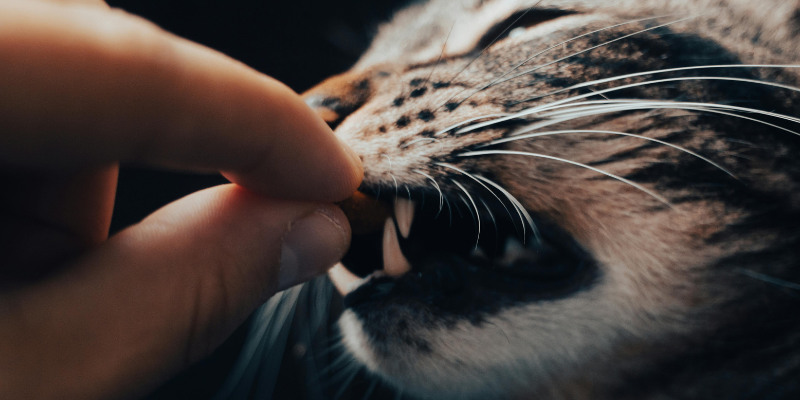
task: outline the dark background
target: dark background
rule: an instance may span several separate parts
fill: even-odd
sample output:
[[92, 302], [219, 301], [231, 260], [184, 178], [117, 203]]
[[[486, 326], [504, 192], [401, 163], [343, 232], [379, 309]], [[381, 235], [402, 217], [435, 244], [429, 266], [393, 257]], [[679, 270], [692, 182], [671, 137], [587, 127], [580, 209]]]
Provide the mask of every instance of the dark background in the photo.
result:
[[[215, 49], [283, 82], [298, 92], [306, 90], [327, 77], [347, 70], [367, 46], [379, 23], [386, 20], [406, 0], [340, 0], [336, 1], [310, 0], [278, 1], [258, 0], [106, 0], [110, 5], [147, 18], [169, 31]], [[198, 190], [228, 182], [219, 175], [200, 175], [142, 168], [122, 165], [111, 231], [115, 232], [139, 221], [163, 205]], [[235, 360], [246, 334], [246, 323], [211, 357], [172, 380], [151, 396], [149, 400], [182, 398], [209, 399], [224, 379]]]

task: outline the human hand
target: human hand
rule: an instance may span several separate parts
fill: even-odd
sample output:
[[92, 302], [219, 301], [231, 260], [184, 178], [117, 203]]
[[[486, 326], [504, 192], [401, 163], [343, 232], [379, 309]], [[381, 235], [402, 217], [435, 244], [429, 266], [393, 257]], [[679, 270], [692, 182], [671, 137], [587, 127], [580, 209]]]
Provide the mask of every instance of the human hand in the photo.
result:
[[[0, 0], [0, 180], [5, 188], [0, 199], [0, 398], [69, 398], [138, 397], [213, 350], [260, 304], [274, 293], [323, 272], [343, 255], [349, 244], [349, 224], [340, 210], [328, 202], [346, 199], [358, 186], [363, 172], [359, 160], [290, 89], [218, 53], [169, 34], [143, 20], [110, 9], [99, 0]], [[109, 240], [107, 236], [116, 185], [118, 161], [195, 171], [220, 171], [237, 185], [225, 185], [193, 194], [167, 206]]]

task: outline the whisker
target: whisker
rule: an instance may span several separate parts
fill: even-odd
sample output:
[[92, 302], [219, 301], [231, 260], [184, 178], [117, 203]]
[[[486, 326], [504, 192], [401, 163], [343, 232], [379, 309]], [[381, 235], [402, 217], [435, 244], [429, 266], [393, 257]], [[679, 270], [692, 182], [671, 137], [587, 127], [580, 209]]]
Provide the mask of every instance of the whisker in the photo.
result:
[[660, 16], [634, 20], [629, 21], [589, 32], [551, 46], [537, 53], [518, 64], [488, 84], [471, 93], [459, 102], [459, 104], [463, 102], [475, 94], [495, 85], [503, 78], [514, 71], [518, 69], [530, 61], [551, 50], [576, 40], [599, 32], [634, 23], [668, 17], [676, 14], [669, 14]]
[[[352, 362], [341, 370], [331, 376], [326, 384], [328, 388], [329, 387], [334, 386], [338, 382], [350, 384], [347, 381], [355, 372], [356, 376], [362, 367], [356, 364], [355, 360], [351, 360]], [[346, 388], [346, 386], [341, 384], [336, 386], [341, 386]]]
[[537, 227], [527, 211], [518, 200], [500, 185], [486, 178], [476, 174], [475, 177], [494, 187], [506, 196], [515, 208], [519, 216], [523, 230], [523, 243], [526, 243], [524, 223], [522, 219], [524, 215], [538, 243], [541, 243], [541, 238]]
[[[656, 101], [628, 99], [624, 100], [583, 101], [575, 104], [544, 105], [531, 108], [519, 113], [534, 114], [544, 111], [557, 109], [572, 108], [571, 112], [557, 114], [552, 112], [540, 115], [540, 118], [551, 118], [555, 115], [568, 115], [568, 117], [548, 120], [529, 125], [511, 133], [510, 136], [539, 129], [577, 118], [581, 116], [587, 116], [601, 114], [597, 112], [580, 115], [571, 114], [572, 112], [577, 113], [586, 110], [606, 110], [602, 113], [633, 110], [625, 107], [613, 108], [606, 108], [594, 105], [629, 104], [648, 104], [650, 107], [641, 107], [637, 109], [651, 108], [656, 109], [672, 109], [704, 112], [725, 115], [752, 121], [800, 136], [798, 132], [761, 120], [744, 116], [739, 114], [725, 112], [708, 108], [718, 104], [708, 103], [683, 103], [667, 101]], [[502, 122], [504, 120], [493, 120], [479, 126], [471, 126], [462, 130], [466, 132], [488, 126], [493, 123]], [[681, 104], [703, 105], [701, 107], [676, 106]], [[761, 112], [761, 110], [743, 108], [749, 112]], [[463, 131], [456, 131], [457, 135]], [[520, 118], [518, 115], [513, 118]]]
[[369, 400], [370, 396], [372, 395], [378, 384], [379, 383], [378, 379], [373, 379], [369, 386], [365, 392], [364, 397], [363, 395], [362, 400]]
[[435, 71], [442, 59], [446, 49], [446, 47], [452, 32], [458, 20], [456, 19], [450, 29], [445, 39], [444, 44], [440, 53], [439, 57], [433, 67], [430, 74], [422, 85], [423, 88], [429, 83]]
[[[708, 77], [680, 77], [676, 78], [672, 78], [648, 81], [625, 85], [576, 96], [556, 101], [543, 105], [530, 108], [510, 115], [474, 125], [458, 130], [455, 134], [461, 134], [490, 126], [502, 122], [534, 114], [566, 104], [597, 95], [630, 88], [662, 83], [682, 81], [703, 80], [738, 81], [788, 89], [794, 91], [800, 92], [800, 88], [769, 82], [740, 78]], [[710, 103], [694, 103], [686, 102], [680, 104], [697, 105], [708, 107], [712, 106], [725, 109], [757, 113], [791, 121], [793, 122], [800, 123], [800, 119], [782, 114], [768, 112], [751, 108]], [[519, 104], [537, 99], [546, 95], [543, 95], [514, 103]], [[608, 103], [614, 103], [614, 100], [607, 100]], [[661, 103], [669, 103], [664, 101]]]
[[433, 138], [419, 138], [402, 145], [398, 148], [403, 149], [404, 149], [411, 146], [411, 145], [422, 142], [438, 142], [438, 140]]
[[442, 210], [444, 197], [441, 189], [435, 179], [431, 176], [419, 170], [413, 170], [412, 172], [416, 173], [425, 177], [429, 179], [437, 190], [439, 194], [439, 210], [435, 218], [435, 219], [438, 218], [439, 214]]
[[554, 112], [540, 115], [540, 118], [550, 118], [555, 115], [568, 116], [563, 118], [554, 119], [529, 125], [511, 133], [512, 136], [542, 128], [548, 126], [582, 117], [609, 113], [648, 109], [671, 109], [719, 114], [752, 121], [800, 136], [799, 132], [758, 119], [735, 113], [730, 113], [713, 109], [720, 108], [740, 112], [759, 114], [786, 120], [800, 124], [800, 118], [744, 107], [733, 106], [710, 103], [676, 102], [666, 101], [643, 101], [629, 100], [627, 101], [614, 101], [621, 105], [602, 107], [595, 106], [589, 107], [582, 107], [575, 105], [573, 110], [565, 112]]
[[494, 114], [489, 114], [481, 116], [468, 119], [448, 127], [439, 131], [434, 134], [434, 136], [438, 136], [446, 133], [454, 129], [459, 127], [470, 123], [475, 121], [487, 118], [493, 118], [497, 117], [497, 118], [509, 116], [511, 114], [503, 113], [496, 113]]
[[481, 225], [480, 214], [478, 209], [472, 197], [463, 185], [457, 181], [451, 179], [451, 181], [459, 187], [466, 195], [472, 205], [476, 215], [477, 222], [477, 226], [478, 230], [475, 248], [477, 249], [479, 244], [481, 231]]
[[528, 13], [536, 7], [543, 0], [539, 0], [538, 2], [530, 7], [515, 20], [507, 27], [493, 40], [486, 46], [480, 51], [480, 53], [471, 60], [455, 75], [447, 83], [451, 83], [473, 63], [477, 60], [495, 43], [513, 26]]
[[498, 150], [489, 150], [487, 151], [476, 151], [459, 154], [458, 157], [467, 157], [487, 155], [521, 155], [547, 159], [570, 164], [594, 171], [602, 174], [627, 184], [649, 195], [664, 204], [675, 210], [676, 210], [666, 199], [639, 185], [631, 181], [624, 178], [596, 168], [577, 162], [557, 157], [540, 154], [536, 153], [516, 151]]
[[[788, 85], [752, 79], [727, 77], [702, 76], [700, 77], [680, 77], [655, 80], [641, 82], [605, 89], [590, 93], [576, 96], [556, 101], [549, 104], [552, 105], [562, 104], [586, 98], [601, 94], [637, 87], [663, 83], [684, 81], [705, 80], [710, 80], [729, 81], [750, 83], [786, 89], [793, 91], [800, 92], [800, 88]], [[514, 105], [532, 101], [547, 96], [548, 94], [535, 97], [514, 103]]]
[[480, 148], [486, 147], [498, 144], [536, 137], [545, 136], [576, 133], [598, 133], [634, 137], [650, 141], [671, 147], [696, 157], [710, 164], [736, 179], [739, 180], [733, 173], [707, 158], [694, 152], [679, 146], [660, 140], [640, 135], [622, 132], [599, 130], [562, 130], [560, 131], [554, 131], [529, 134], [496, 140], [477, 147]]
[[382, 154], [381, 157], [387, 159], [389, 163], [389, 169], [393, 171], [392, 158], [385, 154]]
[[794, 290], [800, 290], [800, 284], [787, 281], [764, 274], [751, 270], [742, 268], [738, 268], [735, 270], [739, 273], [758, 280], [774, 285], [787, 288]]
[[499, 228], [497, 224], [496, 220], [491, 210], [486, 203], [482, 198], [478, 199], [480, 200], [484, 207], [487, 211], [493, 223], [495, 230], [495, 247], [497, 248], [499, 244]]
[[321, 376], [325, 375], [330, 372], [335, 368], [342, 366], [343, 364], [347, 364], [352, 361], [351, 357], [348, 353], [344, 352], [336, 357], [333, 362], [328, 365], [319, 371], [318, 374]]
[[390, 174], [390, 175], [394, 182], [395, 190], [395, 202], [396, 204], [399, 195], [399, 191], [398, 184], [396, 177], [392, 174]]
[[782, 65], [778, 64], [774, 65], [768, 64], [722, 64], [718, 65], [708, 65], [685, 67], [673, 68], [640, 72], [616, 76], [582, 83], [548, 93], [541, 97], [557, 94], [576, 89], [630, 78], [635, 77], [673, 72], [705, 69], [728, 68], [773, 68], [777, 69], [786, 68], [800, 68], [800, 65]]
[[452, 222], [453, 218], [452, 213], [452, 209], [449, 200], [446, 198], [448, 197], [444, 197], [448, 210], [449, 216], [449, 222], [451, 229], [452, 227]]
[[566, 60], [581, 54], [594, 50], [639, 34], [676, 24], [685, 21], [696, 18], [698, 16], [690, 16], [673, 21], [648, 28], [617, 38], [605, 42], [577, 52], [542, 65], [530, 69], [500, 80], [493, 84], [499, 84], [536, 71], [546, 67]]
[[[502, 201], [498, 195], [488, 187], [480, 180], [471, 174], [461, 169], [449, 164], [441, 163], [435, 163], [435, 165], [454, 170], [468, 177], [473, 180], [479, 184], [494, 196], [506, 210], [510, 218], [513, 222], [513, 217], [503, 201]], [[524, 222], [523, 224], [523, 230], [524, 228]]]
[[360, 372], [360, 368], [354, 371], [347, 379], [343, 381], [340, 388], [337, 392], [333, 397], [332, 399], [334, 400], [338, 400], [344, 393], [349, 387], [352, 382], [358, 374]]

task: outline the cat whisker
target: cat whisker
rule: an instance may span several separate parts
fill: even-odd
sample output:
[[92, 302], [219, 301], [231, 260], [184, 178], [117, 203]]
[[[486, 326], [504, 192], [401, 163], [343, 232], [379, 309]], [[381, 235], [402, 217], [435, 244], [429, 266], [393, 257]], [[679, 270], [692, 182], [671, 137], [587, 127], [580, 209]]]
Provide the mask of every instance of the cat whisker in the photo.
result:
[[633, 20], [617, 24], [596, 30], [583, 34], [549, 47], [533, 55], [510, 69], [488, 84], [472, 92], [458, 103], [462, 103], [473, 95], [497, 84], [503, 78], [521, 67], [530, 61], [551, 50], [571, 42], [590, 35], [622, 26], [630, 24], [672, 16], [676, 14], [669, 14], [660, 16]]
[[388, 160], [389, 164], [389, 169], [392, 170], [393, 170], [393, 166], [391, 157], [385, 154], [383, 154], [382, 153], [381, 158], [386, 158]]
[[486, 203], [481, 197], [480, 201], [486, 210], [492, 221], [495, 229], [495, 245], [496, 247], [499, 241], [499, 229], [495, 218], [491, 210]]
[[352, 361], [352, 357], [348, 352], [343, 352], [337, 356], [330, 364], [323, 368], [319, 372], [319, 376], [323, 376], [330, 372], [334, 369], [346, 364]]
[[559, 131], [553, 131], [536, 133], [495, 140], [477, 147], [482, 148], [490, 146], [519, 140], [554, 135], [580, 133], [586, 134], [597, 133], [634, 137], [668, 146], [694, 156], [708, 163], [729, 175], [735, 179], [739, 180], [734, 174], [716, 163], [705, 157], [687, 149], [664, 141], [640, 135], [622, 132], [599, 130], [563, 130]]
[[538, 229], [527, 211], [518, 200], [500, 185], [487, 178], [477, 175], [473, 175], [477, 178], [496, 188], [497, 189], [506, 196], [515, 208], [519, 216], [521, 222], [523, 233], [523, 244], [526, 240], [525, 235], [525, 227], [524, 222], [522, 219], [524, 215], [538, 243], [542, 243]]
[[[473, 180], [479, 184], [494, 196], [506, 210], [510, 217], [513, 221], [513, 217], [505, 204], [496, 193], [495, 193], [480, 180], [473, 175], [461, 169], [449, 164], [441, 163], [435, 163], [435, 165], [454, 170], [468, 177]], [[524, 230], [524, 222], [521, 221], [523, 225]]]
[[[612, 106], [578, 108], [564, 112], [553, 112], [539, 115], [540, 117], [548, 120], [533, 124], [511, 133], [512, 136], [542, 128], [546, 126], [587, 116], [618, 112], [648, 109], [671, 109], [719, 114], [752, 121], [797, 135], [800, 134], [796, 131], [755, 118], [748, 117], [737, 113], [720, 111], [714, 108], [726, 109], [733, 111], [760, 114], [793, 122], [800, 123], [800, 118], [744, 107], [707, 103], [676, 102], [666, 101], [646, 101], [625, 100], [616, 102], [620, 105]], [[551, 119], [555, 116], [560, 116], [563, 118]]]
[[480, 214], [478, 209], [472, 197], [467, 190], [462, 184], [455, 180], [450, 180], [455, 184], [464, 192], [472, 205], [472, 206], [475, 211], [477, 223], [477, 237], [475, 247], [477, 249], [479, 245], [481, 230], [481, 223]]
[[444, 202], [444, 197], [440, 187], [434, 178], [428, 174], [425, 173], [419, 170], [413, 170], [412, 172], [416, 173], [425, 177], [429, 179], [438, 192], [439, 194], [439, 210], [435, 218], [438, 218], [439, 214], [442, 210]]
[[448, 201], [447, 197], [444, 197], [445, 202], [447, 206], [449, 215], [449, 222], [451, 229], [452, 227], [452, 220], [453, 222], [452, 209], [449, 200]]
[[[461, 104], [474, 94], [486, 89], [486, 88], [500, 84], [534, 72], [554, 64], [556, 64], [582, 54], [634, 36], [643, 33], [675, 24], [691, 19], [696, 18], [696, 16], [691, 16], [653, 27], [641, 30], [600, 44], [574, 53], [542, 65], [538, 66], [532, 68], [506, 78], [499, 78], [490, 84], [461, 100], [458, 104]], [[655, 18], [647, 18], [651, 20]]]
[[[793, 86], [753, 79], [728, 77], [704, 76], [698, 77], [679, 77], [645, 81], [596, 91], [592, 93], [580, 95], [557, 101], [550, 104], [561, 104], [580, 99], [591, 97], [597, 95], [626, 89], [636, 87], [671, 82], [689, 81], [712, 80], [750, 83], [774, 87], [800, 92], [800, 88]], [[510, 104], [515, 105], [539, 99], [554, 94], [563, 92], [564, 88], [562, 90], [534, 97]]]
[[[768, 82], [739, 78], [701, 77], [681, 77], [641, 82], [602, 90], [587, 94], [579, 95], [534, 107], [503, 117], [477, 124], [458, 130], [455, 134], [461, 134], [480, 129], [502, 122], [530, 115], [557, 108], [560, 106], [597, 95], [625, 89], [647, 85], [670, 82], [698, 80], [715, 80], [747, 82], [782, 88], [800, 92], [800, 88]], [[593, 104], [620, 104], [648, 102], [652, 104], [679, 104], [691, 106], [711, 107], [760, 114], [799, 123], [800, 119], [782, 114], [769, 112], [752, 108], [711, 103], [681, 102], [634, 100], [607, 100], [591, 102]], [[532, 100], [529, 99], [515, 103], [515, 105]], [[551, 117], [558, 114], [548, 114]], [[586, 104], [590, 102], [585, 102], [577, 105]]]
[[364, 397], [363, 395], [362, 400], [368, 400], [375, 390], [379, 382], [378, 379], [373, 379], [372, 381], [365, 392]]
[[349, 377], [342, 382], [341, 386], [337, 392], [332, 398], [332, 400], [338, 400], [350, 386], [352, 382], [359, 373], [361, 368], [359, 366], [355, 371], [351, 373]]
[[586, 82], [578, 84], [562, 89], [550, 92], [540, 97], [544, 97], [553, 95], [580, 88], [636, 77], [648, 75], [652, 75], [673, 72], [707, 69], [728, 68], [767, 68], [780, 69], [784, 68], [789, 69], [796, 68], [800, 68], [800, 65], [782, 65], [760, 64], [722, 64], [718, 65], [706, 65], [655, 70], [641, 72], [628, 74]]
[[537, 6], [543, 0], [539, 0], [538, 2], [530, 7], [526, 10], [516, 19], [503, 30], [499, 35], [480, 51], [481, 52], [471, 60], [457, 73], [446, 83], [451, 83], [473, 63], [477, 60], [495, 43], [513, 26], [527, 14]]
[[794, 290], [800, 290], [800, 284], [787, 281], [764, 274], [752, 270], [741, 268], [737, 268], [736, 272], [761, 281], [777, 286], [783, 287]]
[[[537, 106], [519, 113], [522, 114], [535, 114], [544, 111], [567, 108], [572, 108], [571, 112], [541, 114], [539, 118], [548, 118], [550, 119], [530, 125], [510, 134], [513, 135], [531, 131], [584, 116], [596, 115], [600, 112], [577, 115], [580, 111], [593, 110], [602, 110], [606, 113], [633, 110], [629, 107], [611, 108], [594, 105], [629, 104], [649, 104], [649, 107], [642, 107], [638, 109], [673, 109], [704, 112], [724, 115], [752, 121], [800, 136], [798, 132], [761, 120], [744, 116], [739, 114], [725, 112], [708, 108], [710, 106], [717, 106], [717, 104], [709, 103], [685, 103], [666, 101], [636, 100], [604, 100], [600, 101], [584, 101], [574, 104], [563, 104], [552, 106]], [[458, 134], [492, 125], [495, 121], [489, 121], [480, 126], [475, 125], [456, 132]], [[700, 104], [704, 107], [679, 107], [678, 104]], [[552, 118], [556, 115], [565, 115], [568, 117]], [[761, 110], [747, 109], [751, 112], [758, 112]], [[658, 106], [660, 104], [668, 104], [669, 106], [664, 105]], [[521, 116], [514, 116], [515, 119]]]
[[396, 177], [392, 174], [390, 172], [390, 175], [394, 183], [395, 189], [395, 202], [396, 204], [399, 194], [399, 190], [398, 183]]
[[594, 171], [598, 173], [602, 174], [629, 185], [645, 193], [676, 211], [674, 206], [670, 204], [668, 200], [641, 186], [627, 179], [593, 167], [588, 165], [565, 159], [557, 157], [529, 152], [501, 150], [489, 150], [487, 151], [475, 151], [463, 153], [458, 155], [460, 157], [468, 157], [490, 155], [520, 155], [547, 159], [570, 164]]
[[481, 116], [468, 119], [448, 127], [441, 130], [435, 133], [434, 136], [438, 136], [446, 133], [454, 129], [478, 120], [489, 118], [500, 118], [508, 116], [512, 114], [502, 113], [496, 113], [494, 114], [489, 114]]
[[409, 147], [417, 143], [424, 142], [440, 142], [436, 139], [432, 138], [419, 138], [402, 145], [398, 148], [403, 149], [404, 149]]
[[496, 85], [536, 71], [546, 67], [569, 59], [581, 54], [594, 50], [639, 34], [665, 27], [696, 18], [696, 16], [690, 16], [666, 23], [634, 32], [630, 34], [619, 37], [591, 47], [558, 59], [548, 63], [538, 66], [503, 79], [502, 79], [494, 84]]
[[433, 67], [430, 74], [422, 85], [423, 88], [429, 83], [436, 69], [440, 63], [442, 59], [446, 49], [447, 44], [454, 28], [457, 22], [457, 19], [451, 27], [447, 35], [445, 40], [441, 51], [439, 57]]

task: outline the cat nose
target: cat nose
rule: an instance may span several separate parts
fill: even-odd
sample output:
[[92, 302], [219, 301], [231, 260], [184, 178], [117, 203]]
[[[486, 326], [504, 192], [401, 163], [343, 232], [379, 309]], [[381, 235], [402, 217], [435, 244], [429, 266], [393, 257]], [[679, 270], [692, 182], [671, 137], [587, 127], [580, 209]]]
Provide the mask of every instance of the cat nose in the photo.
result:
[[343, 120], [366, 103], [373, 94], [374, 86], [374, 79], [386, 76], [385, 72], [364, 71], [362, 72], [351, 72], [332, 77], [326, 80], [302, 94], [304, 100], [333, 130]]

